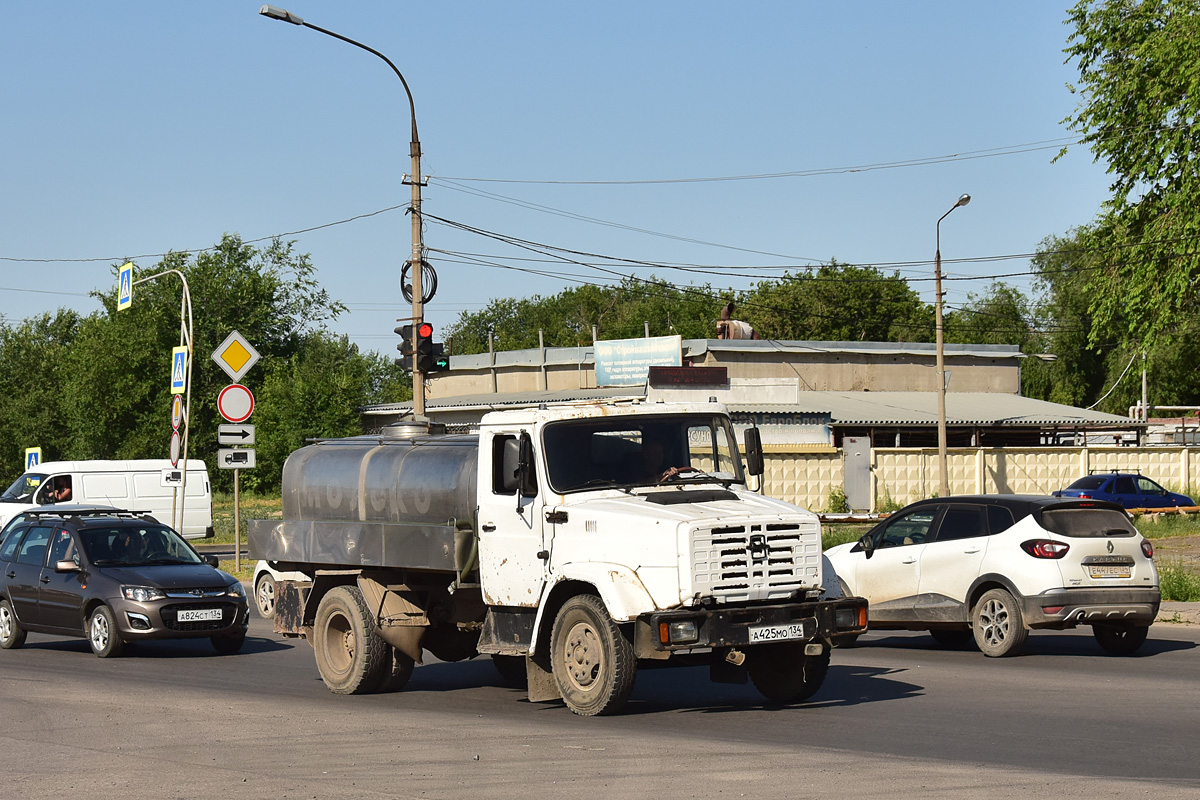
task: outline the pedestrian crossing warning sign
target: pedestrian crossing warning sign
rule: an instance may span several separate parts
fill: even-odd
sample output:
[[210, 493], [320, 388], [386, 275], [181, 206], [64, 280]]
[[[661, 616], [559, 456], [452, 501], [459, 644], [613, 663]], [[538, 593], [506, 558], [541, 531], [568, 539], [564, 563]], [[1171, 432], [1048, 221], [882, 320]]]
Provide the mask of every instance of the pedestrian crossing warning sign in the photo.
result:
[[119, 286], [117, 306], [118, 310], [124, 310], [130, 308], [132, 301], [132, 280], [133, 262], [128, 262], [119, 268]]
[[179, 346], [172, 349], [171, 390], [171, 394], [181, 394], [185, 392], [186, 384], [188, 349], [186, 346]]

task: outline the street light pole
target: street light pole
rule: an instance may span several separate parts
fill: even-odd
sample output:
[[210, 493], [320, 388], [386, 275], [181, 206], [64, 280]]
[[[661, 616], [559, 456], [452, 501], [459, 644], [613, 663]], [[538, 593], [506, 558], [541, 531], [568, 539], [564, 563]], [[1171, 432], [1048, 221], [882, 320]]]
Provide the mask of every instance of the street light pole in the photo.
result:
[[[406, 93], [410, 107], [411, 129], [410, 153], [411, 163], [411, 234], [412, 246], [411, 263], [412, 285], [412, 321], [413, 339], [411, 343], [414, 354], [417, 346], [417, 331], [423, 321], [423, 290], [422, 286], [423, 254], [421, 203], [421, 153], [413, 97], [405, 78], [391, 60], [375, 49], [337, 33], [312, 24], [283, 9], [269, 5], [263, 5], [258, 12], [263, 16], [312, 29], [362, 49], [380, 58], [390, 67], [400, 80]], [[425, 398], [424, 375], [413, 360], [413, 389], [414, 415], [421, 418], [425, 412]]]
[[936, 353], [936, 378], [938, 386], [938, 444], [940, 483], [939, 497], [946, 497], [950, 495], [948, 470], [946, 401], [946, 381], [944, 355], [943, 301], [940, 244], [940, 222], [958, 207], [967, 205], [971, 199], [969, 194], [963, 194], [949, 210], [939, 218], [935, 227], [936, 237], [935, 265]]

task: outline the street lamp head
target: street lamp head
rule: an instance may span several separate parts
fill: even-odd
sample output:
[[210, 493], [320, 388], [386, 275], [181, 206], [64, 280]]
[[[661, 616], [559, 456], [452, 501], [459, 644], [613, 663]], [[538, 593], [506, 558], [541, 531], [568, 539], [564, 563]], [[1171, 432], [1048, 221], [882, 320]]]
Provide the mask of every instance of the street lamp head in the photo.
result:
[[969, 194], [965, 193], [960, 196], [956, 202], [954, 207], [965, 206], [970, 202], [971, 198]]
[[269, 18], [288, 22], [295, 25], [304, 25], [304, 20], [298, 16], [291, 13], [284, 9], [265, 4], [259, 10], [259, 14]]

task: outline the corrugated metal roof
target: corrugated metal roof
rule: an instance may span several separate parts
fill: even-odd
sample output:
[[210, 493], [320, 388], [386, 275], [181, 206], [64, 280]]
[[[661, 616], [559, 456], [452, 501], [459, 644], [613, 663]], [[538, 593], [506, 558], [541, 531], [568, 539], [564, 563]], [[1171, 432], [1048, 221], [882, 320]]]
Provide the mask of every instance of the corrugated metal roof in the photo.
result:
[[[937, 394], [933, 392], [843, 392], [801, 391], [798, 404], [729, 404], [731, 410], [755, 413], [772, 413], [801, 411], [821, 411], [830, 413], [833, 426], [867, 425], [932, 426], [937, 424]], [[947, 422], [951, 425], [994, 426], [1132, 427], [1139, 424], [1125, 417], [1015, 395], [996, 393], [963, 393], [951, 392], [946, 395]]]
[[[804, 391], [796, 404], [759, 404], [729, 403], [728, 408], [733, 412], [758, 413], [829, 413], [832, 426], [937, 426], [937, 395], [933, 392], [842, 392]], [[1143, 424], [1125, 417], [1008, 394], [951, 392], [946, 395], [948, 424], [955, 426], [1026, 427], [1111, 427], [1128, 429]], [[624, 387], [468, 395], [426, 400], [427, 411], [482, 410], [528, 407], [545, 403], [644, 397], [643, 387]], [[412, 410], [411, 402], [370, 406], [359, 410], [366, 415], [385, 415]]]

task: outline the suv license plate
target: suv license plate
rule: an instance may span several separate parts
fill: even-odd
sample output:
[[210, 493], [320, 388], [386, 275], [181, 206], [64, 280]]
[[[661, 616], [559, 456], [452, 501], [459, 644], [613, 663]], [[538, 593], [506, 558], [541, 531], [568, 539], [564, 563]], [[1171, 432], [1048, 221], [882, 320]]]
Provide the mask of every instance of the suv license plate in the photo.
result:
[[220, 609], [182, 609], [177, 612], [177, 622], [217, 621], [222, 619], [222, 613]]
[[768, 642], [804, 639], [808, 638], [805, 634], [805, 627], [801, 621], [780, 625], [757, 626], [749, 628], [749, 640], [750, 644]]
[[1091, 577], [1100, 579], [1107, 578], [1131, 578], [1131, 567], [1123, 565], [1094, 565], [1089, 567]]

